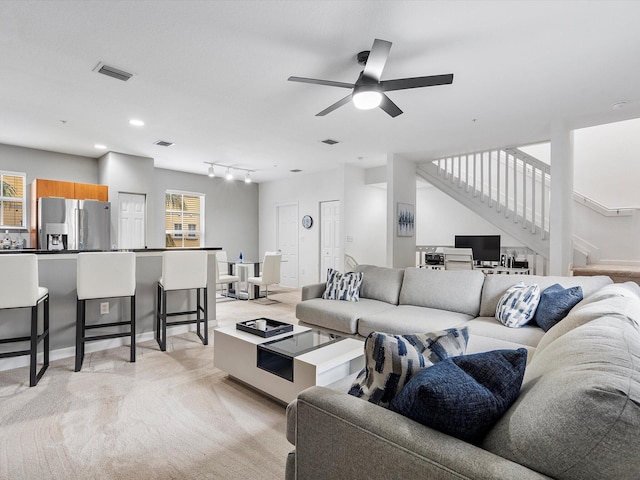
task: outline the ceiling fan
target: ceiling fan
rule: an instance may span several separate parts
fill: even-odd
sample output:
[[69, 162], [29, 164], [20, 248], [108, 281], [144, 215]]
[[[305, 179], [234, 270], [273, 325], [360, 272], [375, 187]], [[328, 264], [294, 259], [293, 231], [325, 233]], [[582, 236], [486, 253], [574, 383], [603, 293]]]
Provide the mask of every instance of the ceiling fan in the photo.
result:
[[392, 43], [384, 40], [375, 39], [370, 51], [363, 51], [357, 54], [358, 63], [365, 66], [355, 84], [325, 80], [292, 76], [287, 79], [290, 81], [345, 88], [353, 90], [348, 95], [315, 115], [323, 116], [353, 100], [355, 106], [360, 109], [371, 109], [379, 107], [392, 117], [396, 117], [404, 112], [384, 93], [391, 91], [441, 85], [453, 83], [453, 74], [448, 74], [388, 80], [381, 80], [381, 76], [389, 54]]

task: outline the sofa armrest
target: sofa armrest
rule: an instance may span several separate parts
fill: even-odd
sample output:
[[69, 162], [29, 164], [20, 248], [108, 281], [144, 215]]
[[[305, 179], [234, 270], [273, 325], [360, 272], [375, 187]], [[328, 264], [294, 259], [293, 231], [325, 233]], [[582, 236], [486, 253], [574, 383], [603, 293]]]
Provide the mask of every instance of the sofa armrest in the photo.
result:
[[301, 298], [302, 301], [314, 298], [321, 298], [326, 288], [326, 283], [322, 282], [324, 283], [319, 283], [307, 285], [302, 287]]
[[481, 480], [515, 478], [522, 480], [541, 480], [550, 478], [470, 444], [424, 426], [396, 413], [344, 393], [321, 387], [312, 387], [299, 394], [295, 408], [296, 426], [294, 431], [289, 425], [290, 433], [295, 432], [296, 455], [295, 462], [296, 478], [305, 479], [347, 478], [355, 480], [372, 478], [372, 471], [376, 478], [426, 478], [430, 480], [476, 479]]

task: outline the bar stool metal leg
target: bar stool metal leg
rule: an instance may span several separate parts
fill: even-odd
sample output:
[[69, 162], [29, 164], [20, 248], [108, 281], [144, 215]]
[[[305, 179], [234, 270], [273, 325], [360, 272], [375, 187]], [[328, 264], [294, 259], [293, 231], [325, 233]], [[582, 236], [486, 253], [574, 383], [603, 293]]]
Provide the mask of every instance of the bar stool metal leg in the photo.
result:
[[130, 328], [131, 332], [130, 362], [136, 362], [136, 346], [135, 337], [136, 333], [135, 324], [135, 314], [136, 306], [135, 295], [130, 297], [130, 314], [132, 319]]

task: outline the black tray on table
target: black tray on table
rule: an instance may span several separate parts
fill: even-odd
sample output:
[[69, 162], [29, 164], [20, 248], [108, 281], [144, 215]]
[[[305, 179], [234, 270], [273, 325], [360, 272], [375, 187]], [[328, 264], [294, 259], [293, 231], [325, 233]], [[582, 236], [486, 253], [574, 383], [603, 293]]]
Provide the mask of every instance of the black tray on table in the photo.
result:
[[[250, 333], [259, 336], [267, 338], [273, 336], [293, 331], [293, 325], [288, 323], [262, 317], [257, 319], [240, 322], [236, 323], [236, 329]], [[257, 329], [255, 325], [257, 320], [266, 320], [266, 329], [264, 330]]]

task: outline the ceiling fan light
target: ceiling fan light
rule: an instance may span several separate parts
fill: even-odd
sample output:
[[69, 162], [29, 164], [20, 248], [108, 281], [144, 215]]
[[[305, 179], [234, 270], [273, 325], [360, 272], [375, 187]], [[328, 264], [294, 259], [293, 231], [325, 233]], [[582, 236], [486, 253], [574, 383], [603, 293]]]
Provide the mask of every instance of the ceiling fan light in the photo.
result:
[[374, 90], [361, 90], [353, 94], [352, 99], [354, 104], [358, 109], [367, 110], [376, 108], [380, 106], [382, 99], [382, 95], [380, 91]]

